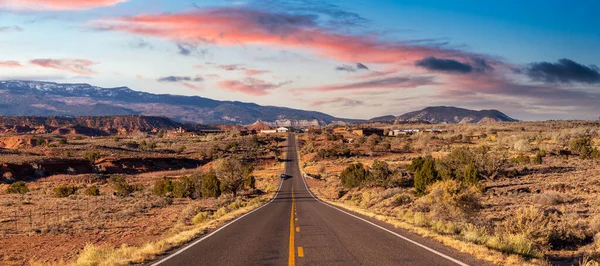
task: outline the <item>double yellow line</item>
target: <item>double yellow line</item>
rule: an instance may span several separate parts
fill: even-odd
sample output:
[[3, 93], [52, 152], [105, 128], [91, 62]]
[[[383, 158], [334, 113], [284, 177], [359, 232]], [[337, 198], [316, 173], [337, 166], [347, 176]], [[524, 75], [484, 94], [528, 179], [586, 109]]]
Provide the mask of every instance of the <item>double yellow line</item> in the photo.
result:
[[294, 266], [295, 264], [295, 242], [294, 238], [295, 234], [295, 199], [293, 185], [292, 187], [292, 203], [290, 221], [290, 225], [289, 256], [288, 265], [290, 266]]

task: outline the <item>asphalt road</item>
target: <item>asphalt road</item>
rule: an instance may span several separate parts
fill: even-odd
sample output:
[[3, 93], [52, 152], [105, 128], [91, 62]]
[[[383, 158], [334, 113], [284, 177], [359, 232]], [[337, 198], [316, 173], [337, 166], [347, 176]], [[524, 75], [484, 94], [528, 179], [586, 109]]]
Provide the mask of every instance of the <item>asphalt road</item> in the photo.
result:
[[300, 172], [294, 135], [290, 135], [287, 146], [288, 150], [285, 173], [292, 177], [282, 181], [279, 191], [272, 201], [262, 207], [187, 245], [156, 262], [155, 265], [165, 266], [170, 265], [429, 265], [487, 265], [487, 262], [481, 261], [431, 240], [393, 227], [379, 221], [346, 211], [319, 201], [309, 192]]

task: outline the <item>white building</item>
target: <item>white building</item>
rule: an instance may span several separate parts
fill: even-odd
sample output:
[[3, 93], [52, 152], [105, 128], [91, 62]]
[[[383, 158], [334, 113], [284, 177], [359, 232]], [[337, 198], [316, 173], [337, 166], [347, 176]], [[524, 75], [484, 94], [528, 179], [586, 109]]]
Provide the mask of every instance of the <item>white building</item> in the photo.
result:
[[284, 127], [279, 127], [276, 131], [279, 133], [286, 133], [290, 130], [288, 128]]

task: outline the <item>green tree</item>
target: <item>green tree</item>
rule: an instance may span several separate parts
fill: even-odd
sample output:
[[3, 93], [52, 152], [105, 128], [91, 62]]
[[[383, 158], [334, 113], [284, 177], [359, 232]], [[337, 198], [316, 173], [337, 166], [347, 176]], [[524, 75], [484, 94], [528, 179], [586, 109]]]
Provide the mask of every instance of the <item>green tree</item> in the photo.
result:
[[438, 180], [438, 174], [435, 168], [435, 163], [434, 159], [430, 157], [426, 157], [424, 160], [422, 165], [419, 170], [415, 174], [414, 181], [414, 185], [417, 194], [422, 195], [426, 194], [428, 186], [432, 184]]
[[343, 170], [340, 176], [341, 180], [343, 186], [347, 188], [351, 188], [360, 186], [368, 177], [368, 173], [363, 164], [357, 163], [358, 164], [353, 164], [349, 166]]
[[203, 175], [202, 183], [201, 188], [202, 196], [205, 197], [211, 197], [218, 198], [221, 194], [220, 186], [220, 182], [214, 170], [212, 168], [211, 170]]
[[214, 168], [217, 175], [221, 183], [221, 190], [225, 192], [231, 192], [234, 197], [237, 196], [237, 192], [243, 187], [244, 183], [244, 169], [240, 161], [232, 158], [228, 158], [224, 159], [216, 160]]
[[385, 162], [376, 160], [371, 167], [369, 174], [368, 183], [373, 186], [386, 187], [391, 187], [393, 184], [392, 179], [394, 172], [390, 169], [388, 164]]

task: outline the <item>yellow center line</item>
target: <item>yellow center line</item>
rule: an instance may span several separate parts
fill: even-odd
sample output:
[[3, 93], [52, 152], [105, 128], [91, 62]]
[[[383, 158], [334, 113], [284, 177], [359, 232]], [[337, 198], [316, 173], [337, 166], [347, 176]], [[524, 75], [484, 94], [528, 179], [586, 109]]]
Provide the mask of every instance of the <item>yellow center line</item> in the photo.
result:
[[302, 247], [298, 247], [298, 257], [304, 257], [304, 252]]
[[300, 227], [296, 227], [296, 232], [300, 232]]
[[289, 254], [288, 265], [290, 266], [294, 266], [295, 264], [295, 248], [294, 237], [295, 233], [294, 228], [295, 227], [294, 220], [294, 213], [295, 203], [294, 190], [292, 186], [292, 204], [290, 222], [290, 235], [289, 250]]

